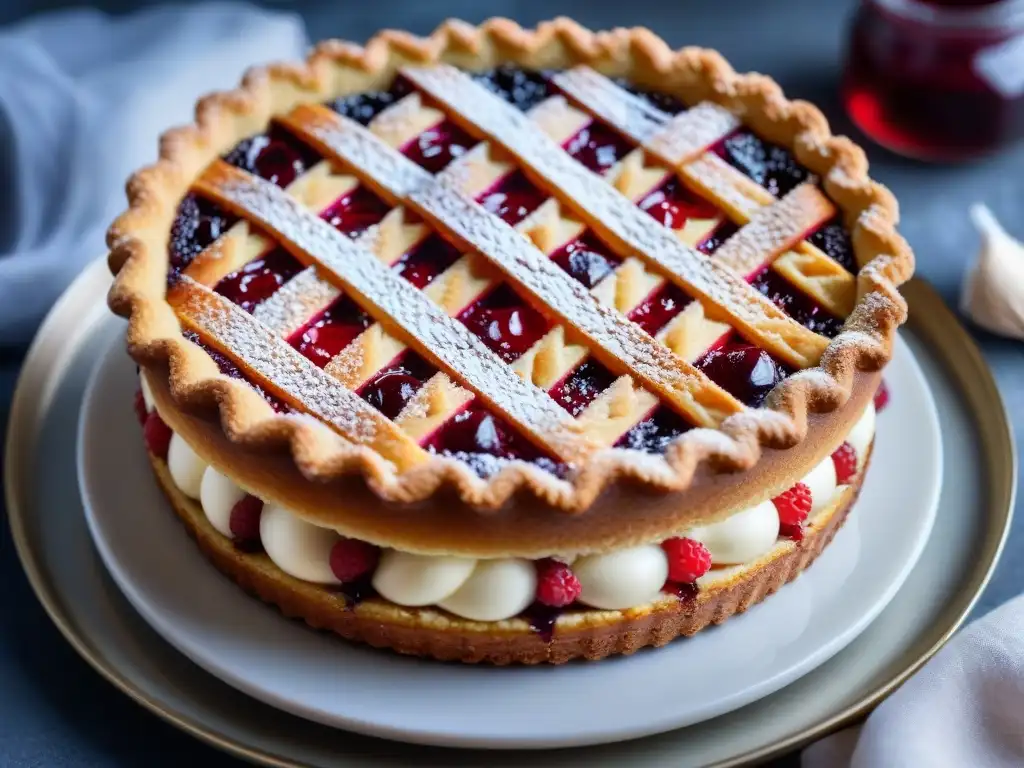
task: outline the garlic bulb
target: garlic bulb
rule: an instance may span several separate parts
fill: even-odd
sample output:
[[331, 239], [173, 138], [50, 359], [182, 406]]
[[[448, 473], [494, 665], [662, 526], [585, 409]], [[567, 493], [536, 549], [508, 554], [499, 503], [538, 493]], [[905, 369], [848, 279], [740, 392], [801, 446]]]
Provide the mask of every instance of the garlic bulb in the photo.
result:
[[970, 216], [981, 237], [981, 245], [976, 262], [968, 272], [961, 294], [961, 311], [978, 325], [996, 334], [1024, 340], [1024, 246], [1006, 232], [988, 207], [979, 203], [971, 207]]

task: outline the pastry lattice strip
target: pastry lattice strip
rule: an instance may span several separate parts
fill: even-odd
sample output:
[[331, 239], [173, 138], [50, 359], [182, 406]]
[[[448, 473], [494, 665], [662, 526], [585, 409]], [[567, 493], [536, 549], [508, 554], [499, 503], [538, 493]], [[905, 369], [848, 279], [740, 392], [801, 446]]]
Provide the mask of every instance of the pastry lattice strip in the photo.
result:
[[692, 188], [724, 210], [741, 229], [714, 254], [714, 258], [746, 276], [768, 265], [839, 318], [851, 314], [856, 298], [856, 281], [853, 275], [800, 235], [836, 214], [831, 202], [812, 184], [801, 185], [781, 201], [707, 149], [741, 126], [740, 121], [723, 107], [705, 101], [671, 118], [585, 65], [554, 75], [551, 80], [577, 104], [622, 134], [634, 140], [668, 168], [676, 169]]
[[[370, 313], [400, 335], [422, 355], [471, 390], [533, 442], [557, 458], [570, 463], [583, 458], [593, 446], [574, 432], [573, 419], [542, 390], [520, 378], [473, 334], [412, 285], [382, 264], [370, 250], [340, 233], [273, 184], [220, 161], [213, 162], [193, 185], [196, 191], [255, 223], [270, 233], [303, 264], [314, 265]], [[288, 347], [282, 338], [273, 335], [275, 346]], [[348, 400], [358, 398], [349, 392]]]

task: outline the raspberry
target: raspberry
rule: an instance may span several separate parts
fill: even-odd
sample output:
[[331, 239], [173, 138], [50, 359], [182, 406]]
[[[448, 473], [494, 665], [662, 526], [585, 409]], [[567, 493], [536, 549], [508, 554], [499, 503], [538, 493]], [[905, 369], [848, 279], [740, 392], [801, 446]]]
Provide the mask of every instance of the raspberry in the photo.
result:
[[702, 543], [688, 538], [677, 537], [664, 540], [661, 545], [667, 556], [669, 569], [668, 580], [672, 582], [687, 583], [694, 582], [709, 570], [712, 562], [710, 553]]
[[143, 428], [144, 441], [149, 452], [160, 459], [166, 460], [173, 431], [165, 424], [156, 411], [148, 414]]
[[581, 584], [569, 565], [553, 559], [547, 559], [537, 562], [538, 582], [536, 592], [536, 599], [539, 603], [551, 607], [561, 607], [569, 605], [578, 598], [582, 590]]
[[147, 420], [148, 414], [144, 397], [140, 389], [135, 394], [133, 404], [135, 413], [140, 424], [144, 426]]
[[233, 506], [229, 518], [229, 525], [232, 535], [237, 541], [252, 542], [260, 540], [260, 520], [264, 504], [262, 500], [252, 495], [246, 495]]
[[837, 477], [837, 483], [841, 485], [849, 483], [857, 474], [857, 458], [856, 449], [849, 442], [844, 442], [832, 455]]
[[375, 569], [379, 560], [380, 552], [376, 546], [363, 541], [342, 537], [333, 546], [330, 555], [330, 567], [336, 578], [343, 583], [351, 582], [369, 573]]
[[810, 489], [802, 481], [772, 500], [778, 512], [780, 523], [780, 531], [786, 536], [797, 539], [802, 538], [802, 525], [807, 518], [812, 507], [812, 497]]
[[890, 398], [890, 394], [887, 386], [884, 380], [881, 380], [878, 388], [874, 396], [874, 405], [876, 412], [881, 412], [888, 405]]

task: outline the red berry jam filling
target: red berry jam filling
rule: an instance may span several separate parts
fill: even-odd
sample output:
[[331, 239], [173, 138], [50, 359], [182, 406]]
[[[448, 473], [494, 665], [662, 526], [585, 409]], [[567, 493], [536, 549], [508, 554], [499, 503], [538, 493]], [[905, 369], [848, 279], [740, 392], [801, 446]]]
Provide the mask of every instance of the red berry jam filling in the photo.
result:
[[566, 609], [562, 607], [549, 606], [539, 602], [534, 602], [523, 612], [522, 616], [529, 624], [532, 630], [538, 633], [544, 642], [551, 642], [554, 632], [558, 617], [565, 613]]
[[624, 78], [616, 78], [615, 82], [625, 90], [639, 97], [655, 108], [671, 115], [678, 114], [688, 109], [683, 103], [674, 97], [667, 94], [643, 90]]
[[142, 393], [141, 389], [136, 391], [133, 401], [133, 409], [139, 423], [144, 426], [148, 416], [148, 411], [143, 393]]
[[437, 174], [455, 159], [463, 155], [466, 151], [478, 142], [450, 120], [445, 121], [421, 133], [402, 149], [403, 153], [417, 164], [432, 174]]
[[470, 306], [459, 315], [458, 319], [507, 363], [512, 363], [548, 331], [549, 323], [541, 313], [529, 305], [507, 285], [503, 284]]
[[170, 443], [173, 433], [169, 426], [162, 419], [155, 410], [148, 414], [143, 425], [143, 432], [144, 442], [149, 453], [163, 460], [167, 459]]
[[591, 233], [585, 233], [582, 237], [575, 239], [564, 246], [552, 256], [552, 260], [568, 274], [588, 288], [592, 288], [617, 267], [619, 259], [613, 254]]
[[812, 234], [806, 239], [817, 247], [852, 274], [857, 274], [859, 270], [854, 253], [850, 236], [840, 219], [836, 218], [827, 223]]
[[713, 219], [720, 215], [719, 210], [711, 203], [703, 199], [684, 185], [677, 177], [673, 176], [665, 184], [642, 199], [638, 206], [665, 226], [674, 229], [683, 229], [688, 219]]
[[215, 291], [250, 313], [261, 303], [274, 293], [285, 283], [303, 269], [302, 264], [282, 248], [277, 248], [245, 265], [241, 269], [222, 278], [215, 286]]
[[245, 139], [235, 146], [224, 158], [227, 163], [259, 176], [281, 187], [287, 187], [300, 175], [317, 163], [320, 158], [316, 152], [286, 132], [275, 126], [266, 134], [261, 134]]
[[510, 225], [515, 226], [537, 208], [546, 199], [546, 195], [536, 188], [521, 172], [517, 171], [498, 183], [495, 187], [481, 195], [477, 200], [489, 212], [498, 216]]
[[692, 428], [683, 418], [669, 408], [663, 405], [657, 407], [650, 416], [635, 425], [621, 437], [615, 445], [616, 447], [656, 454], [664, 453], [672, 441]]
[[364, 126], [368, 125], [372, 119], [412, 91], [411, 85], [405, 78], [397, 77], [389, 91], [372, 91], [353, 94], [341, 97], [326, 105], [339, 114], [349, 118]]
[[263, 390], [260, 386], [248, 379], [232, 361], [216, 350], [203, 342], [194, 331], [185, 331], [182, 335], [190, 341], [203, 349], [214, 361], [223, 375], [243, 381], [249, 385], [269, 403], [277, 413], [288, 413], [293, 410], [289, 405], [276, 396]]
[[342, 233], [354, 238], [370, 227], [380, 222], [391, 208], [387, 204], [366, 187], [361, 185], [332, 203], [320, 216]]
[[565, 466], [543, 455], [539, 449], [516, 432], [512, 426], [484, 409], [482, 405], [474, 402], [437, 430], [425, 443], [424, 447], [432, 452], [462, 460], [484, 479], [495, 474], [510, 460], [522, 460], [533, 464], [557, 476], [563, 476], [566, 470]]
[[234, 505], [229, 515], [229, 526], [236, 548], [249, 553], [262, 551], [262, 545], [260, 535], [260, 522], [264, 504], [262, 500], [252, 495], [247, 495]]
[[393, 269], [417, 288], [423, 289], [460, 257], [460, 251], [457, 247], [435, 234], [430, 236], [417, 246], [405, 254], [393, 265]]
[[235, 216], [228, 214], [215, 204], [190, 193], [182, 199], [170, 231], [169, 248], [169, 265], [168, 284], [173, 283], [199, 253], [227, 231], [238, 220]]
[[602, 174], [613, 166], [633, 148], [632, 144], [621, 135], [601, 123], [595, 121], [582, 129], [563, 145], [567, 153], [593, 172]]
[[775, 359], [767, 352], [747, 342], [736, 334], [731, 334], [724, 342], [708, 351], [694, 365], [725, 390], [749, 407], [760, 407], [771, 390], [792, 372], [785, 365]]
[[876, 412], [880, 413], [888, 406], [890, 399], [890, 393], [887, 385], [884, 379], [880, 383], [873, 398], [873, 402]]
[[436, 368], [425, 360], [411, 351], [407, 351], [389, 366], [378, 373], [357, 392], [360, 396], [389, 419], [395, 419], [409, 401], [430, 377], [436, 372]]
[[356, 302], [346, 296], [341, 296], [319, 315], [315, 317], [304, 327], [291, 336], [288, 341], [298, 351], [318, 366], [322, 368], [374, 321]]
[[551, 397], [574, 417], [578, 416], [598, 395], [609, 387], [616, 379], [615, 375], [593, 358], [588, 358], [550, 390]]
[[698, 250], [709, 255], [714, 253], [719, 248], [731, 237], [738, 231], [739, 227], [731, 221], [724, 221], [715, 228], [698, 246]]
[[844, 321], [828, 312], [813, 299], [792, 285], [774, 270], [767, 268], [758, 274], [751, 280], [751, 284], [795, 321], [814, 332], [831, 338], [837, 335], [841, 329]]
[[809, 178], [808, 171], [799, 165], [791, 153], [785, 148], [766, 142], [748, 130], [741, 129], [718, 144], [715, 150], [721, 157], [777, 197], [781, 197]]
[[514, 65], [503, 65], [495, 69], [473, 75], [474, 80], [512, 105], [525, 112], [546, 99], [551, 93], [548, 76], [540, 72], [525, 70]]
[[682, 603], [691, 603], [695, 601], [699, 592], [699, 586], [695, 583], [682, 583], [668, 581], [664, 586], [662, 590], [663, 592], [676, 595]]
[[627, 315], [629, 319], [636, 323], [648, 333], [653, 336], [665, 326], [668, 322], [682, 311], [693, 299], [684, 293], [679, 287], [672, 283], [667, 283], [654, 291], [639, 305]]

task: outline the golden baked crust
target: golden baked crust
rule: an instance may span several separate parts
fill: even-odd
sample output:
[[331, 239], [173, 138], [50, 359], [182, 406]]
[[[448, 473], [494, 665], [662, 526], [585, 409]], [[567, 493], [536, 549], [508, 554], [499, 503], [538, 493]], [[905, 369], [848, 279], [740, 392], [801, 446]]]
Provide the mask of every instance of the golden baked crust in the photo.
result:
[[279, 608], [285, 616], [303, 620], [314, 628], [333, 631], [346, 639], [410, 655], [463, 663], [516, 664], [558, 664], [577, 659], [597, 660], [616, 654], [630, 654], [649, 646], [661, 646], [680, 636], [690, 636], [712, 624], [720, 624], [733, 615], [744, 612], [799, 576], [822, 552], [845, 521], [857, 497], [868, 462], [851, 485], [839, 494], [833, 505], [809, 520], [802, 542], [781, 542], [769, 555], [710, 586], [702, 587], [693, 601], [681, 601], [669, 596], [657, 603], [629, 611], [585, 611], [563, 616], [549, 642], [522, 619], [494, 622], [469, 622], [437, 609], [407, 609], [375, 597], [348, 608], [344, 596], [329, 589], [295, 579], [277, 568], [266, 555], [243, 553], [210, 525], [199, 504], [185, 496], [174, 484], [164, 461], [149, 455], [156, 476], [181, 521], [210, 561], [244, 590]]
[[[110, 267], [117, 277], [108, 299], [113, 310], [129, 318], [128, 351], [150, 377], [165, 382], [174, 399], [160, 410], [173, 426], [175, 413], [220, 417], [214, 423], [232, 443], [250, 452], [278, 455], [285, 450], [302, 476], [318, 484], [360, 475], [381, 500], [406, 504], [453, 492], [464, 505], [487, 512], [514, 501], [522, 491], [556, 509], [577, 513], [592, 506], [606, 488], [626, 479], [658, 491], [690, 491], [701, 484], [710, 488], [721, 473], [755, 469], [767, 449], [789, 448], [805, 441], [814, 414], [837, 413], [849, 428], [860, 409], [844, 408], [852, 399], [864, 403], [878, 371], [889, 359], [896, 329], [905, 319], [906, 307], [896, 288], [912, 274], [914, 257], [896, 230], [897, 205], [889, 191], [868, 179], [865, 154], [846, 138], [832, 137], [822, 113], [807, 103], [785, 100], [775, 82], [761, 75], [737, 75], [716, 52], [693, 48], [674, 51], [647, 29], [593, 33], [564, 18], [525, 31], [510, 21], [497, 19], [476, 27], [449, 21], [426, 40], [397, 32], [382, 32], [363, 48], [334, 41], [320, 45], [303, 66], [274, 66], [250, 72], [238, 90], [205, 98], [197, 107], [195, 125], [168, 132], [161, 142], [161, 161], [135, 175], [128, 185], [130, 208], [110, 227]], [[709, 100], [726, 107], [765, 138], [791, 149], [801, 164], [822, 178], [824, 190], [845, 216], [858, 262], [857, 303], [843, 330], [821, 354], [819, 366], [790, 376], [770, 395], [767, 409], [745, 410], [727, 418], [712, 438], [696, 429], [675, 442], [662, 461], [647, 461], [622, 451], [596, 452], [574, 471], [570, 483], [518, 462], [483, 481], [462, 463], [435, 457], [402, 471], [367, 445], [356, 445], [311, 417], [277, 414], [251, 387], [222, 375], [208, 353], [182, 336], [179, 320], [165, 296], [168, 235], [178, 202], [209, 161], [300, 103], [321, 101], [387, 84], [400, 66], [441, 61], [474, 71], [507, 61], [533, 68], [565, 68], [579, 64], [678, 96], [688, 105]], [[823, 449], [781, 472], [795, 479], [825, 453]], [[226, 475], [238, 476], [230, 460], [221, 460]], [[793, 462], [783, 454], [775, 459], [781, 466]]]

